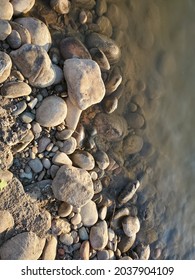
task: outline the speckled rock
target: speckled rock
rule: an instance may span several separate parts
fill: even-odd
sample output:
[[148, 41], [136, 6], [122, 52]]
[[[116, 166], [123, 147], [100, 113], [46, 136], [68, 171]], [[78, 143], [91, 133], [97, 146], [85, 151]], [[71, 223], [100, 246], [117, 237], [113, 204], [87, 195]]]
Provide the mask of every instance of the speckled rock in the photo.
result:
[[13, 237], [7, 241], [1, 246], [0, 251], [0, 256], [2, 260], [37, 260], [40, 256], [42, 253], [45, 243], [45, 238], [42, 239], [38, 237], [35, 233], [31, 232], [23, 232]]
[[17, 18], [15, 21], [20, 24], [24, 26], [29, 32], [31, 36], [31, 43], [35, 45], [43, 47], [46, 51], [48, 51], [51, 45], [51, 36], [48, 27], [40, 20], [36, 18], [30, 17], [25, 17], [21, 18]]
[[0, 50], [0, 83], [3, 83], [9, 76], [11, 71], [12, 63], [10, 56], [4, 52], [1, 52]]
[[46, 87], [54, 83], [56, 77], [55, 76], [55, 72], [52, 66], [51, 60], [50, 59], [46, 51], [41, 47], [37, 45], [27, 44], [25, 44], [16, 50], [11, 52], [10, 55], [13, 60], [13, 61], [18, 68], [24, 76], [26, 78], [29, 80], [30, 85], [37, 87]]
[[63, 122], [65, 120], [67, 111], [67, 107], [65, 102], [62, 98], [55, 96], [49, 96], [44, 99], [39, 107], [36, 111], [36, 121], [41, 125], [45, 127], [51, 127], [56, 126]]
[[0, 237], [1, 235], [1, 234], [10, 229], [14, 226], [14, 220], [12, 216], [9, 211], [5, 210], [4, 211], [0, 211], [0, 222], [1, 220], [0, 227]]
[[98, 250], [103, 250], [107, 244], [108, 240], [108, 229], [106, 221], [100, 221], [90, 229], [90, 243], [93, 249]]
[[70, 138], [64, 141], [63, 142], [63, 147], [60, 148], [60, 151], [66, 153], [68, 155], [72, 154], [76, 149], [77, 145], [76, 139], [74, 137], [70, 137]]
[[7, 98], [16, 98], [24, 96], [28, 96], [31, 92], [32, 90], [30, 86], [27, 83], [23, 82], [9, 82], [5, 84], [4, 84], [2, 88], [1, 89], [1, 94]]
[[75, 57], [81, 58], [84, 59], [91, 59], [91, 56], [87, 49], [82, 43], [80, 40], [74, 37], [70, 37], [63, 39], [60, 43], [60, 51], [62, 55], [62, 56], [65, 60], [68, 59]]
[[92, 170], [95, 166], [95, 162], [93, 157], [89, 152], [80, 150], [75, 151], [71, 156], [71, 160], [72, 159], [74, 165], [83, 169], [88, 170]]
[[15, 16], [20, 15], [18, 14], [24, 13], [24, 14], [31, 10], [31, 9], [34, 5], [35, 4], [35, 0], [11, 0], [11, 3], [13, 7], [14, 13]]
[[130, 237], [129, 237], [125, 235], [124, 234], [121, 238], [121, 240], [118, 244], [118, 249], [122, 252], [120, 253], [124, 253], [126, 252], [132, 247], [134, 243], [136, 238], [136, 234], [134, 235]]
[[1, 20], [0, 18], [0, 40], [2, 40], [2, 41], [6, 39], [11, 32], [12, 30], [11, 26], [8, 21], [4, 20]]
[[75, 207], [81, 207], [87, 203], [92, 198], [94, 194], [93, 187], [93, 183], [89, 173], [86, 171], [82, 169], [71, 166], [63, 165], [57, 172], [52, 184], [52, 189], [55, 197], [59, 200], [64, 201]]
[[83, 241], [80, 248], [80, 256], [81, 260], [89, 260], [90, 248], [90, 246], [89, 241], [85, 240], [87, 241]]
[[69, 204], [65, 202], [62, 202], [58, 210], [58, 215], [61, 217], [66, 217], [71, 213], [73, 209], [72, 205]]
[[95, 202], [94, 202], [90, 200], [87, 204], [82, 207], [81, 208], [81, 212], [80, 212], [83, 225], [88, 227], [92, 226], [96, 223], [98, 219], [98, 215], [97, 208]]
[[70, 233], [63, 233], [65, 234], [61, 234], [59, 240], [60, 238], [60, 242], [68, 246], [72, 245], [73, 243], [73, 238]]
[[10, 20], [12, 18], [13, 14], [13, 7], [9, 0], [1, 0], [0, 3], [0, 19], [5, 20]]

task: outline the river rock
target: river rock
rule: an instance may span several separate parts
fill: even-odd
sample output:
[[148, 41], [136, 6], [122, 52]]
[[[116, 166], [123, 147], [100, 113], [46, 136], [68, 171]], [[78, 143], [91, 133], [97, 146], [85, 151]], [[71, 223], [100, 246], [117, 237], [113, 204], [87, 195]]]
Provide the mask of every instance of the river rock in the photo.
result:
[[90, 243], [93, 249], [98, 250], [102, 250], [104, 249], [108, 242], [108, 229], [106, 221], [100, 221], [90, 229]]
[[28, 163], [32, 170], [36, 173], [38, 173], [42, 171], [43, 170], [43, 166], [41, 160], [38, 158], [33, 159], [29, 160], [29, 161]]
[[90, 245], [89, 241], [85, 240], [87, 241], [83, 241], [80, 248], [80, 256], [81, 260], [89, 260], [90, 246]]
[[75, 138], [74, 137], [70, 137], [70, 138], [64, 141], [63, 140], [63, 145], [60, 149], [60, 151], [66, 153], [68, 155], [72, 154], [76, 149], [77, 145], [77, 142]]
[[143, 146], [143, 140], [141, 136], [135, 135], [128, 135], [130, 136], [126, 136], [128, 137], [124, 139], [123, 146], [123, 150], [125, 155], [129, 155], [134, 154], [140, 152]]
[[71, 215], [72, 209], [73, 211], [73, 206], [65, 202], [62, 202], [58, 210], [58, 215], [61, 217], [67, 217], [70, 213]]
[[85, 227], [81, 227], [81, 229], [80, 227], [78, 231], [79, 233], [79, 238], [82, 240], [88, 240], [89, 238], [88, 232], [87, 231]]
[[104, 170], [109, 166], [110, 162], [108, 155], [106, 154], [107, 153], [101, 150], [98, 150], [97, 152], [93, 154], [95, 161], [98, 166], [101, 170]]
[[108, 60], [105, 54], [100, 49], [96, 48], [92, 48], [91, 50], [90, 48], [90, 53], [92, 57], [93, 60], [97, 62], [99, 66], [102, 71], [106, 71], [110, 69], [110, 65]]
[[49, 240], [46, 241], [46, 244], [44, 248], [43, 253], [41, 257], [42, 260], [55, 260], [57, 247], [57, 240], [56, 236], [51, 236]]
[[97, 221], [98, 219], [98, 215], [97, 208], [95, 202], [94, 202], [90, 200], [87, 204], [82, 207], [81, 208], [81, 212], [80, 212], [83, 225], [89, 227], [93, 226]]
[[127, 216], [123, 218], [122, 223], [123, 230], [125, 234], [129, 237], [130, 237], [136, 234], [140, 229], [140, 223], [138, 218], [137, 217]]
[[148, 260], [150, 256], [150, 246], [148, 245], [142, 244], [144, 243], [139, 243], [136, 247], [136, 249], [135, 250], [138, 255], [140, 260]]
[[1, 220], [0, 227], [0, 237], [1, 235], [1, 234], [10, 229], [13, 228], [14, 224], [14, 220], [12, 216], [9, 211], [5, 210], [4, 211], [0, 211], [0, 222]]
[[72, 159], [74, 165], [83, 169], [88, 170], [92, 170], [95, 166], [95, 162], [93, 157], [89, 152], [80, 150], [75, 151], [71, 156], [71, 160]]
[[12, 30], [16, 31], [19, 35], [21, 40], [21, 45], [26, 44], [31, 44], [31, 36], [28, 30], [22, 25], [14, 21], [12, 21], [10, 22], [12, 29]]
[[4, 20], [1, 20], [0, 18], [0, 40], [2, 41], [6, 39], [11, 32], [12, 30], [11, 26], [8, 21]]
[[145, 121], [144, 117], [140, 114], [136, 112], [132, 112], [134, 113], [128, 113], [128, 119], [127, 117], [128, 123], [128, 124], [130, 127], [131, 128], [137, 129], [142, 128], [145, 122]]
[[60, 165], [58, 166], [66, 164], [67, 165], [72, 165], [72, 161], [70, 159], [65, 153], [61, 152], [57, 152], [52, 159], [52, 163], [56, 165]]
[[23, 46], [16, 50], [11, 52], [10, 55], [13, 60], [15, 64], [21, 72], [29, 81], [30, 85], [43, 88], [48, 86], [54, 83], [56, 77], [55, 76], [55, 72], [52, 66], [51, 60], [50, 59], [46, 51], [41, 47], [37, 45], [27, 44], [23, 45]]
[[68, 14], [70, 9], [70, 2], [67, 0], [50, 0], [50, 4], [51, 8], [59, 14]]
[[89, 173], [86, 171], [82, 169], [71, 166], [63, 165], [57, 172], [52, 184], [52, 187], [54, 195], [58, 200], [64, 201], [75, 207], [81, 207], [87, 203], [92, 198], [94, 194], [93, 187], [93, 183]]
[[0, 83], [2, 83], [9, 77], [11, 70], [12, 66], [12, 62], [10, 56], [4, 52], [1, 52], [0, 50]]
[[7, 241], [1, 246], [0, 251], [0, 256], [2, 260], [37, 260], [40, 256], [42, 253], [45, 243], [45, 238], [42, 239], [38, 237], [35, 233], [31, 232], [25, 232], [18, 234]]
[[91, 59], [91, 56], [87, 49], [80, 40], [74, 37], [70, 37], [63, 39], [60, 43], [60, 51], [62, 55], [62, 56], [65, 60], [68, 59], [75, 57], [76, 57], [84, 59]]
[[98, 33], [90, 33], [86, 38], [86, 43], [89, 49], [90, 48], [97, 48], [101, 50], [106, 56], [110, 64], [113, 64], [119, 61], [121, 54], [120, 48], [117, 45], [113, 40], [106, 36]]
[[118, 246], [118, 249], [122, 252], [120, 253], [124, 253], [126, 252], [132, 247], [134, 243], [136, 238], [136, 234], [134, 235], [130, 237], [129, 237], [125, 235], [124, 234], [121, 238], [121, 241], [119, 242], [117, 248]]
[[52, 39], [51, 41], [51, 36], [48, 28], [42, 21], [36, 18], [30, 17], [25, 17], [21, 18], [18, 18], [14, 21], [24, 26], [29, 32], [31, 36], [31, 43], [35, 45], [43, 47], [46, 51], [48, 51], [51, 45]]
[[12, 30], [11, 34], [7, 37], [7, 43], [9, 44], [10, 48], [15, 50], [16, 49], [20, 48], [20, 47], [22, 44], [22, 40], [20, 35], [16, 30]]
[[106, 14], [107, 8], [107, 4], [106, 0], [96, 0], [96, 6], [95, 11], [96, 9], [96, 13], [99, 17], [102, 16], [105, 12]]
[[99, 17], [96, 23], [97, 23], [100, 28], [100, 33], [109, 37], [113, 36], [112, 35], [112, 31], [113, 32], [111, 23], [109, 19], [105, 16], [100, 16], [102, 17]]
[[41, 125], [45, 127], [51, 127], [56, 126], [63, 122], [65, 120], [67, 112], [67, 107], [65, 102], [62, 98], [53, 95], [53, 96], [46, 97], [42, 102], [38, 109], [36, 111], [36, 121]]
[[1, 89], [1, 93], [4, 97], [9, 98], [16, 98], [24, 96], [28, 96], [31, 92], [32, 90], [30, 86], [26, 83], [25, 82], [21, 82], [17, 81], [19, 82], [9, 82], [3, 85], [3, 87]]
[[16, 16], [17, 16], [22, 13], [24, 13], [24, 14], [31, 10], [31, 9], [34, 5], [35, 4], [35, 0], [11, 0], [11, 3], [13, 7], [15, 17]]
[[9, 0], [1, 0], [0, 3], [0, 19], [5, 20], [10, 20], [12, 18], [13, 14], [13, 7], [11, 3], [10, 4]]

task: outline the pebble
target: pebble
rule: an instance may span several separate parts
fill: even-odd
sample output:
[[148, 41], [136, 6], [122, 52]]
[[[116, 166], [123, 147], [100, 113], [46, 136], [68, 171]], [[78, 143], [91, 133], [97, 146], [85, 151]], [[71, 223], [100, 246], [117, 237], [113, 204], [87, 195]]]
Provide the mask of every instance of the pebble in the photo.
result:
[[31, 232], [24, 232], [19, 234], [18, 234], [13, 237], [5, 242], [4, 243], [1, 247], [0, 256], [2, 260], [38, 260], [42, 253], [43, 249], [45, 245], [45, 238], [42, 239], [38, 237], [35, 233]]
[[101, 18], [100, 16], [96, 22], [100, 29], [100, 33], [109, 37], [111, 37], [113, 32], [112, 26], [110, 20], [105, 16], [101, 16]]
[[41, 47], [37, 45], [29, 44], [24, 44], [18, 49], [10, 52], [10, 55], [14, 63], [21, 72], [25, 78], [27, 78], [29, 82], [29, 84], [35, 87], [42, 88], [52, 85], [56, 79], [55, 74], [50, 58], [44, 48]]
[[60, 43], [60, 51], [64, 60], [69, 59], [76, 57], [84, 59], [91, 59], [91, 56], [88, 50], [87, 49], [80, 40], [74, 37], [70, 37], [63, 39]]
[[132, 102], [139, 106], [141, 109], [143, 107], [145, 100], [144, 95], [142, 94], [137, 94], [132, 97]]
[[35, 0], [12, 0], [11, 3], [13, 5], [14, 15], [17, 16], [18, 16], [18, 15], [23, 13], [24, 14], [30, 11], [34, 5], [35, 4]]
[[11, 26], [7, 20], [1, 20], [0, 18], [0, 40], [3, 41], [7, 38], [12, 31], [12, 30]]
[[122, 76], [119, 69], [118, 68], [118, 67], [114, 68], [113, 69], [110, 73], [108, 78], [105, 83], [106, 91], [106, 95], [109, 95], [118, 89], [119, 85], [120, 86], [122, 82]]
[[[1, 238], [1, 234], [6, 232], [6, 231], [11, 229], [12, 227], [13, 229], [14, 224], [14, 220], [12, 216], [9, 211], [6, 210], [2, 211], [0, 209], [0, 221], [1, 219], [0, 228], [0, 236]], [[2, 177], [1, 178], [2, 180]]]
[[0, 19], [3, 20], [10, 20], [12, 18], [13, 14], [13, 7], [11, 3], [7, 0], [1, 0], [0, 3]]
[[10, 23], [13, 31], [14, 29], [17, 33], [18, 32], [19, 35], [21, 40], [21, 45], [26, 44], [30, 44], [31, 42], [31, 36], [28, 30], [20, 24], [15, 22], [16, 21], [11, 21]]
[[81, 218], [83, 225], [88, 227], [92, 226], [96, 223], [98, 219], [98, 215], [97, 208], [95, 202], [94, 202], [90, 200], [89, 202], [82, 207], [81, 208], [81, 213], [80, 211], [81, 217]]
[[29, 112], [24, 112], [21, 116], [21, 118], [23, 122], [29, 124], [27, 123], [31, 123], [35, 118], [35, 115]]
[[89, 235], [85, 227], [81, 227], [81, 229], [80, 227], [78, 231], [79, 233], [79, 238], [82, 240], [88, 240], [89, 239]]
[[7, 37], [7, 43], [9, 44], [10, 48], [15, 50], [16, 49], [20, 48], [20, 47], [22, 44], [21, 36], [20, 36], [19, 32], [15, 31], [17, 30], [12, 30], [11, 34]]
[[26, 110], [27, 106], [26, 102], [24, 100], [19, 102], [16, 104], [16, 110], [14, 110], [12, 114], [14, 115], [12, 116], [18, 116], [19, 115]]
[[109, 260], [110, 258], [109, 251], [107, 250], [101, 250], [103, 251], [99, 251], [98, 250], [97, 255], [98, 260]]
[[98, 250], [103, 250], [106, 246], [108, 242], [108, 229], [106, 221], [101, 221], [97, 223], [95, 224], [97, 225], [92, 226], [90, 230], [90, 243], [93, 249]]
[[92, 170], [95, 166], [95, 162], [93, 157], [89, 152], [81, 150], [76, 150], [71, 156], [72, 161], [74, 165], [83, 169], [88, 170]]
[[73, 132], [71, 129], [65, 129], [61, 131], [56, 133], [55, 137], [60, 140], [66, 140], [70, 138]]
[[63, 164], [68, 165], [72, 165], [72, 161], [70, 159], [65, 153], [61, 152], [57, 152], [53, 157], [52, 159], [52, 163], [56, 165], [65, 165]]
[[89, 200], [90, 201], [94, 194], [93, 187], [93, 183], [92, 181], [89, 173], [83, 169], [78, 168], [71, 166], [64, 165], [59, 168], [52, 184], [52, 188], [54, 195], [58, 200], [63, 201], [64, 201], [75, 207], [81, 207], [86, 204]]
[[89, 49], [90, 48], [97, 48], [101, 50], [106, 56], [110, 64], [114, 64], [114, 63], [118, 62], [121, 56], [121, 52], [120, 49], [114, 41], [108, 37], [104, 35], [97, 33], [93, 32], [95, 33], [90, 33], [86, 38], [86, 43]]
[[132, 112], [134, 113], [128, 113], [128, 126], [129, 124], [130, 128], [137, 129], [142, 128], [144, 125], [145, 121], [144, 117], [140, 114], [136, 112]]
[[47, 51], [48, 51], [51, 45], [52, 39], [51, 41], [51, 36], [48, 28], [45, 23], [40, 20], [36, 18], [30, 17], [21, 17], [23, 18], [18, 18], [14, 21], [20, 24], [28, 30], [31, 36], [31, 43], [34, 45], [40, 46], [44, 48], [46, 52]]
[[31, 87], [27, 84], [24, 82], [9, 82], [5, 84], [4, 84], [1, 90], [2, 95], [6, 97], [7, 98], [16, 98], [24, 96], [28, 96], [32, 91]]
[[106, 0], [97, 0], [96, 2], [96, 6], [95, 8], [96, 14], [100, 17], [107, 12], [107, 4]]
[[81, 260], [89, 260], [90, 246], [90, 245], [89, 241], [85, 240], [87, 241], [83, 241], [80, 248], [80, 256]]
[[94, 193], [96, 194], [101, 192], [103, 187], [101, 181], [97, 179], [98, 180], [95, 180], [93, 184], [94, 186]]
[[50, 169], [51, 165], [51, 163], [49, 159], [48, 158], [44, 158], [42, 159], [42, 163], [44, 167], [44, 168], [49, 169]]
[[138, 218], [136, 217], [131, 216], [127, 216], [123, 218], [122, 223], [122, 227], [125, 234], [129, 237], [134, 236], [140, 229], [140, 223]]
[[113, 113], [118, 107], [118, 98], [114, 97], [108, 97], [104, 99], [102, 103], [103, 108], [106, 113], [109, 114]]
[[77, 145], [77, 142], [75, 138], [74, 137], [70, 137], [69, 139], [63, 141], [63, 145], [64, 146], [60, 147], [60, 151], [66, 153], [68, 155], [72, 154], [76, 149]]
[[[0, 51], [0, 62], [1, 60], [0, 67], [0, 83], [3, 83], [9, 76], [11, 71], [12, 65], [12, 61], [9, 55], [4, 52]], [[1, 4], [0, 6], [0, 11], [1, 9]]]
[[29, 161], [28, 163], [32, 170], [36, 173], [38, 173], [42, 171], [43, 170], [43, 166], [41, 160], [38, 158], [33, 159], [29, 160]]
[[117, 230], [117, 229], [121, 228], [121, 226], [122, 218], [130, 214], [130, 212], [129, 208], [125, 207], [126, 208], [121, 208], [115, 212], [114, 217], [113, 217], [111, 222], [111, 226], [113, 230]]
[[140, 185], [140, 182], [138, 181], [134, 182], [131, 182], [127, 184], [119, 194], [118, 197], [118, 201], [120, 204], [124, 204], [126, 203], [134, 196]]
[[95, 161], [98, 166], [101, 170], [105, 170], [109, 165], [110, 162], [109, 159], [108, 155], [106, 154], [107, 153], [101, 150], [98, 150], [97, 152], [93, 154]]
[[91, 55], [93, 60], [96, 61], [102, 71], [106, 71], [110, 70], [110, 64], [105, 54], [104, 53], [104, 52], [97, 48], [92, 48], [90, 49], [90, 53]]
[[50, 0], [50, 4], [51, 8], [59, 14], [68, 14], [70, 9], [70, 2], [67, 0]]
[[28, 107], [29, 106], [31, 110], [33, 110], [38, 102], [38, 99], [36, 98], [32, 98], [32, 100], [28, 103]]
[[66, 245], [69, 246], [73, 244], [73, 238], [70, 233], [63, 233], [65, 234], [61, 234], [59, 239], [60, 241], [61, 242]]
[[121, 238], [121, 240], [118, 244], [118, 249], [122, 252], [120, 253], [124, 253], [126, 252], [132, 247], [134, 243], [136, 238], [136, 234], [134, 235], [130, 237], [129, 237], [125, 235], [124, 234]]
[[58, 219], [54, 219], [52, 222], [51, 231], [52, 229], [52, 234], [59, 236], [59, 235], [67, 233], [70, 233], [71, 229], [71, 226], [69, 222], [65, 219], [60, 219], [60, 218]]
[[38, 152], [40, 153], [44, 152], [46, 148], [51, 141], [51, 139], [45, 136], [44, 136], [40, 138], [38, 142]]
[[44, 248], [43, 253], [41, 257], [42, 260], [55, 260], [56, 256], [57, 246], [57, 240], [56, 236], [50, 236], [49, 240], [46, 241], [46, 244]]
[[59, 168], [60, 167], [56, 165], [52, 165], [50, 169], [50, 173], [53, 180], [54, 178], [55, 177], [57, 172]]
[[107, 211], [107, 206], [104, 206], [100, 208], [98, 212], [99, 219], [101, 220], [105, 220], [106, 219]]
[[130, 155], [140, 152], [143, 146], [143, 140], [141, 136], [135, 135], [130, 135], [126, 137], [123, 143], [123, 151], [125, 155]]
[[140, 260], [148, 260], [150, 256], [150, 247], [149, 245], [145, 245], [142, 243], [138, 244], [136, 247], [136, 251], [138, 255]]
[[75, 216], [71, 218], [71, 224], [74, 225], [79, 225], [81, 222], [82, 218], [80, 214], [81, 213], [77, 213], [74, 215]]
[[58, 215], [61, 217], [66, 217], [70, 215], [73, 209], [72, 205], [69, 204], [65, 202], [62, 202], [59, 207], [58, 211]]
[[51, 127], [56, 126], [63, 122], [66, 117], [67, 111], [67, 107], [65, 102], [62, 98], [55, 96], [49, 96], [44, 99], [39, 107], [36, 111], [36, 121], [42, 126], [47, 127]]

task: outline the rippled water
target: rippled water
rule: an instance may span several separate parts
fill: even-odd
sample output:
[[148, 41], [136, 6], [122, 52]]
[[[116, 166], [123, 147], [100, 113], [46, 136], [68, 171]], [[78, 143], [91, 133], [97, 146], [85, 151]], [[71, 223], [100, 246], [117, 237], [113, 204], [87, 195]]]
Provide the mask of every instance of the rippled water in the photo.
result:
[[[151, 91], [161, 96], [157, 99], [152, 99], [151, 106], [145, 106], [145, 111], [147, 122], [146, 132], [152, 144], [160, 154], [157, 160], [156, 165], [154, 170], [155, 186], [157, 193], [155, 200], [156, 205], [155, 218], [156, 224], [158, 225], [159, 243], [164, 250], [162, 257], [165, 259], [195, 259], [195, 221], [194, 217], [195, 209], [195, 147], [194, 134], [195, 112], [194, 108], [195, 102], [195, 80], [194, 76], [195, 70], [195, 1], [191, 0], [154, 0], [144, 1], [138, 0], [130, 1], [126, 1], [126, 8], [122, 7], [122, 1], [116, 1], [128, 18], [128, 28], [125, 38], [126, 50], [125, 55], [126, 65], [126, 72], [130, 75], [130, 79], [134, 79], [133, 74], [137, 77], [139, 72], [140, 77], [150, 88], [150, 83], [154, 84]], [[135, 65], [134, 70], [130, 67], [133, 59]], [[140, 40], [145, 47], [139, 47]], [[151, 44], [151, 36], [153, 35], [154, 42]], [[133, 89], [132, 83], [130, 88]]]

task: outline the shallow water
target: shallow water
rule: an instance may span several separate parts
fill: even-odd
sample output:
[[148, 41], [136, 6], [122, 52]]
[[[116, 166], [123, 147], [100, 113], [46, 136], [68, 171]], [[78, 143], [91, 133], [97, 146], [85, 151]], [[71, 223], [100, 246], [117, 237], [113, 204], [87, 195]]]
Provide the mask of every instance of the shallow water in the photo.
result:
[[[145, 111], [147, 122], [146, 132], [152, 144], [160, 154], [156, 163], [154, 171], [154, 183], [157, 193], [155, 200], [156, 208], [154, 217], [156, 225], [158, 225], [159, 245], [163, 250], [162, 258], [167, 259], [195, 259], [195, 219], [193, 218], [195, 211], [195, 152], [194, 129], [195, 115], [194, 111], [195, 97], [194, 91], [195, 85], [194, 73], [195, 69], [195, 58], [194, 54], [195, 38], [195, 20], [194, 16], [195, 8], [195, 1], [177, 0], [168, 1], [156, 0], [142, 1], [125, 1], [128, 8], [122, 11], [127, 14], [129, 26], [125, 38], [128, 50], [124, 52], [126, 63], [131, 66], [132, 59], [137, 60], [137, 64], [139, 71], [134, 67], [134, 71], [126, 69], [127, 75], [133, 76], [132, 71], [136, 75], [139, 73], [141, 79], [149, 86], [152, 80], [156, 80], [155, 91], [157, 88], [157, 93], [161, 93], [159, 98], [151, 100], [153, 104], [149, 109], [150, 113], [149, 115], [145, 106]], [[146, 46], [145, 48], [139, 47], [139, 39], [144, 33], [147, 38], [141, 38], [141, 43], [143, 42]], [[154, 37], [154, 43], [150, 47], [150, 36], [151, 31]], [[123, 9], [121, 1], [116, 2]]]

